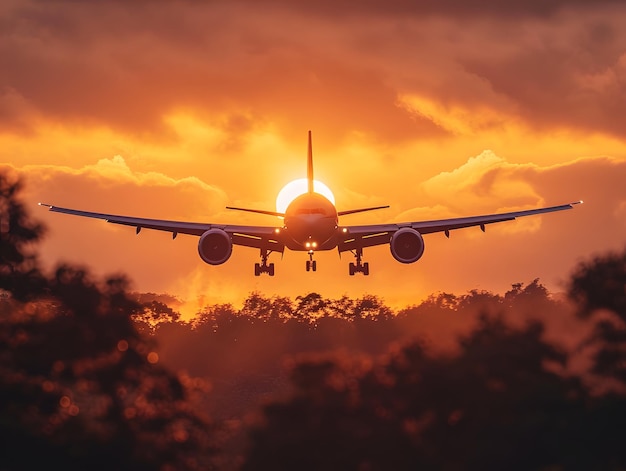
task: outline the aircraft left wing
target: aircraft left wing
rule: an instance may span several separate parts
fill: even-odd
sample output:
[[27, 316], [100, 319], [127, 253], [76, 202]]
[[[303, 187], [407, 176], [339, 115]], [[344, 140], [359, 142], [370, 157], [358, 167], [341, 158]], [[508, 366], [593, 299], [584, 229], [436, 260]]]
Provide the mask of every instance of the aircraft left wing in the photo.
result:
[[341, 226], [346, 228], [346, 233], [338, 248], [340, 252], [354, 250], [358, 247], [369, 247], [389, 243], [390, 237], [399, 230], [406, 227], [417, 230], [421, 235], [438, 232], [444, 232], [448, 238], [451, 230], [479, 226], [484, 232], [486, 224], [508, 221], [521, 217], [572, 209], [583, 201], [578, 201], [572, 203], [528, 210], [494, 214], [426, 221], [355, 226]]
[[101, 219], [111, 223], [135, 227], [137, 234], [144, 228], [168, 232], [172, 233], [174, 239], [179, 234], [184, 234], [200, 236], [210, 229], [220, 229], [231, 235], [233, 244], [257, 248], [263, 248], [282, 253], [285, 245], [275, 239], [275, 227], [267, 226], [250, 226], [206, 223], [189, 222], [142, 218], [93, 212], [61, 207], [43, 203], [38, 204], [47, 207], [49, 211], [90, 218]]

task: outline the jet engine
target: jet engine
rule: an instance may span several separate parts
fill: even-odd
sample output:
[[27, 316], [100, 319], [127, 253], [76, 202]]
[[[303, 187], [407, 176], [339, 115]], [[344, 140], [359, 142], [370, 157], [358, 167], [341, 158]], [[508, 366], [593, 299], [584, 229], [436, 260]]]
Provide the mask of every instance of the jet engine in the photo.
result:
[[390, 249], [393, 256], [396, 260], [402, 263], [412, 263], [420, 259], [424, 252], [425, 245], [421, 234], [417, 231], [409, 227], [404, 227], [395, 232], [392, 237], [390, 243]]
[[212, 265], [218, 265], [222, 264], [228, 260], [232, 253], [232, 249], [233, 245], [230, 236], [224, 231], [220, 229], [210, 229], [203, 234], [200, 238], [198, 246], [198, 252], [203, 261]]

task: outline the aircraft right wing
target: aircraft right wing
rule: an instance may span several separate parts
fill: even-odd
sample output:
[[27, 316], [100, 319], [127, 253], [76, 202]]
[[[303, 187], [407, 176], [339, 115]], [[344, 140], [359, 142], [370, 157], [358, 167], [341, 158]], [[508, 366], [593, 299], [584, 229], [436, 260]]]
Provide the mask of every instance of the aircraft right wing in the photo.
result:
[[479, 226], [484, 232], [486, 224], [508, 221], [521, 217], [571, 209], [582, 201], [535, 209], [495, 214], [425, 221], [408, 222], [402, 223], [349, 226], [345, 226], [346, 232], [338, 247], [339, 252], [349, 251], [361, 248], [387, 244], [394, 233], [403, 228], [411, 228], [423, 235], [438, 232], [443, 232], [449, 237], [450, 230]]

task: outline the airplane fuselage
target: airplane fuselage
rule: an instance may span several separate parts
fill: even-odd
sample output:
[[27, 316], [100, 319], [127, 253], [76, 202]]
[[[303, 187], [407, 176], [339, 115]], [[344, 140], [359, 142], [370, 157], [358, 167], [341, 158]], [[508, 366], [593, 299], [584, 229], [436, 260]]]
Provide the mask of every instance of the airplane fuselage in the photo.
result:
[[292, 201], [285, 212], [283, 229], [284, 243], [290, 250], [299, 251], [306, 251], [331, 250], [337, 246], [338, 236], [338, 213], [332, 202], [322, 195], [317, 193], [307, 193], [301, 195]]

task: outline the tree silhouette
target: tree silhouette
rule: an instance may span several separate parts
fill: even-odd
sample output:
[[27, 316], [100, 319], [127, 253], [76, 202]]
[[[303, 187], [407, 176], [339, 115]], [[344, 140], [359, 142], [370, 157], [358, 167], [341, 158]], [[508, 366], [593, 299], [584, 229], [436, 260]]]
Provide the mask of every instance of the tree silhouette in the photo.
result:
[[30, 218], [18, 196], [22, 188], [22, 182], [15, 176], [0, 171], [0, 290], [10, 291], [13, 298], [24, 300], [39, 294], [44, 287], [45, 282], [39, 268], [37, 256], [33, 246], [41, 239], [45, 231], [43, 226]]
[[578, 380], [561, 377], [543, 367], [548, 362], [564, 363], [566, 356], [541, 340], [542, 327], [535, 323], [521, 330], [510, 329], [500, 320], [483, 318], [480, 325], [472, 334], [461, 340], [461, 353], [451, 357], [430, 355], [420, 343], [412, 343], [390, 354], [386, 360], [373, 366], [337, 357], [310, 360], [297, 364], [292, 372], [293, 394], [288, 400], [271, 404], [265, 407], [263, 421], [251, 433], [251, 448], [244, 470], [269, 469], [534, 469], [553, 467], [572, 470], [587, 457], [583, 440], [586, 393]]
[[[575, 271], [570, 281], [568, 293], [570, 297], [579, 307], [578, 313], [581, 317], [597, 319], [594, 331], [588, 342], [597, 346], [598, 350], [595, 356], [594, 373], [621, 381], [626, 387], [626, 249], [621, 253], [612, 253], [595, 258], [588, 262], [582, 263]], [[597, 316], [598, 311], [608, 311], [609, 317]]]
[[318, 319], [329, 315], [330, 302], [322, 297], [319, 293], [312, 292], [304, 296], [299, 296], [295, 299], [298, 303], [296, 308], [294, 309], [294, 313], [298, 318], [307, 320], [313, 322]]
[[123, 277], [112, 277], [100, 282], [93, 280], [87, 270], [66, 265], [58, 267], [53, 275], [45, 276], [39, 267], [33, 245], [43, 234], [42, 226], [31, 221], [18, 198], [19, 183], [0, 174], [0, 198], [1, 218], [10, 224], [3, 226], [0, 289], [5, 293], [0, 302], [0, 437], [3, 446], [1, 469], [13, 470], [52, 467], [59, 469], [129, 469], [138, 470], [185, 469], [208, 469], [215, 451], [211, 423], [192, 406], [190, 382], [161, 367], [154, 343], [138, 332], [131, 318], [145, 313], [147, 307], [128, 296], [128, 280]]
[[142, 310], [132, 316], [139, 330], [143, 332], [152, 332], [159, 324], [180, 322], [181, 318], [181, 314], [166, 303], [180, 303], [178, 299], [172, 296], [162, 295], [158, 295], [154, 293], [130, 293], [128, 294], [143, 306]]

